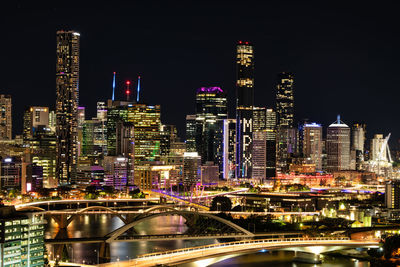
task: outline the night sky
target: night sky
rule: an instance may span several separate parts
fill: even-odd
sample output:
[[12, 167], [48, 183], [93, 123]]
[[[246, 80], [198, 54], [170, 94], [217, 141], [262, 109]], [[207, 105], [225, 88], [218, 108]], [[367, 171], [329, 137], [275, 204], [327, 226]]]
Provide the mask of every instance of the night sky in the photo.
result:
[[238, 40], [251, 41], [255, 46], [255, 101], [258, 106], [274, 107], [276, 73], [289, 70], [295, 74], [295, 116], [298, 121], [305, 118], [327, 126], [336, 119], [336, 115], [340, 113], [344, 122], [350, 125], [353, 121], [363, 121], [367, 123], [368, 138], [377, 133], [392, 134], [392, 145], [400, 136], [400, 125], [397, 120], [399, 97], [399, 35], [398, 6], [376, 1], [373, 6], [366, 2], [352, 3], [329, 1], [310, 2], [306, 1], [217, 1], [180, 2], [168, 1], [144, 1], [128, 3], [108, 1], [114, 5], [96, 4], [83, 6], [78, 2], [60, 1], [52, 6], [38, 5], [27, 1], [0, 5], [1, 40], [0, 45], [0, 94], [12, 94], [14, 134], [21, 134], [24, 107], [32, 105], [45, 105], [54, 108], [56, 95], [55, 82], [56, 30], [76, 30], [81, 33], [80, 84], [80, 106], [86, 106], [88, 119], [95, 115], [96, 102], [112, 98], [112, 71], [118, 72], [118, 98], [123, 98], [123, 84], [126, 79], [132, 79], [135, 87], [138, 73], [142, 78], [141, 97], [145, 103], [161, 105], [163, 124], [177, 124], [180, 136], [184, 137], [185, 114], [194, 113], [195, 89], [204, 86], [220, 86], [229, 93], [230, 117], [234, 117], [235, 95], [235, 46]]

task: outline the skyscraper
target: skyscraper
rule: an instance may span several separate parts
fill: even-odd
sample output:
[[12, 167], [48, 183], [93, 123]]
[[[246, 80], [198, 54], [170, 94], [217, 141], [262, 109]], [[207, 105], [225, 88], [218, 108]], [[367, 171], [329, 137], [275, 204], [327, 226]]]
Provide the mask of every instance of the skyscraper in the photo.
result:
[[11, 96], [9, 95], [0, 95], [0, 140], [11, 140], [12, 138], [12, 105]]
[[288, 162], [290, 155], [297, 154], [298, 136], [298, 132], [297, 128], [294, 128], [294, 76], [292, 73], [282, 72], [277, 75], [276, 100], [277, 135], [277, 149], [276, 153], [277, 171], [279, 173], [284, 173], [288, 171]]
[[224, 119], [223, 138], [223, 179], [230, 179], [235, 178], [236, 168], [236, 119]]
[[294, 75], [291, 73], [283, 72], [278, 74], [277, 79], [276, 101], [276, 105], [277, 123], [278, 128], [284, 128], [282, 127], [290, 128], [294, 127]]
[[272, 109], [267, 109], [266, 112], [266, 129], [267, 133], [266, 150], [266, 177], [268, 178], [275, 177], [276, 175], [276, 112]]
[[161, 125], [160, 132], [161, 137], [160, 144], [160, 154], [161, 156], [165, 156], [169, 155], [171, 146], [171, 144], [177, 141], [178, 139], [177, 134], [177, 130], [175, 125]]
[[308, 124], [304, 124], [303, 129], [304, 136], [303, 143], [303, 153], [304, 157], [309, 158], [315, 166], [316, 171], [322, 171], [322, 125], [314, 123], [310, 123]]
[[69, 184], [76, 178], [77, 158], [78, 154], [77, 145], [77, 136], [78, 116], [77, 112], [78, 108], [79, 92], [79, 46], [80, 34], [72, 31], [57, 31], [57, 50], [56, 73], [56, 93], [57, 97], [56, 104], [56, 127], [57, 143], [56, 150], [57, 156], [56, 173], [59, 184]]
[[364, 150], [365, 142], [366, 124], [360, 123], [354, 123], [352, 127], [352, 139], [351, 150], [355, 151], [356, 159], [356, 169], [359, 170], [362, 168], [362, 163], [364, 160]]
[[220, 170], [222, 173], [222, 158], [223, 120], [227, 118], [227, 97], [225, 92], [219, 87], [201, 87], [196, 92], [196, 150], [202, 158], [202, 162], [211, 161], [220, 166]]
[[252, 178], [261, 179], [261, 180], [266, 178], [266, 165], [267, 157], [266, 159], [267, 147], [267, 131], [266, 124], [267, 112], [265, 107], [253, 107], [253, 132], [252, 137], [253, 141], [252, 150]]
[[196, 152], [196, 115], [186, 115], [186, 151], [191, 152]]
[[327, 157], [327, 170], [331, 172], [341, 170], [349, 170], [350, 166], [350, 128], [340, 120], [340, 115], [337, 116], [337, 121], [330, 125], [327, 130], [327, 139], [326, 143]]
[[237, 178], [252, 178], [252, 143], [254, 94], [254, 46], [248, 42], [239, 41], [237, 45], [236, 63], [237, 69], [236, 97], [237, 141], [236, 159], [237, 161]]

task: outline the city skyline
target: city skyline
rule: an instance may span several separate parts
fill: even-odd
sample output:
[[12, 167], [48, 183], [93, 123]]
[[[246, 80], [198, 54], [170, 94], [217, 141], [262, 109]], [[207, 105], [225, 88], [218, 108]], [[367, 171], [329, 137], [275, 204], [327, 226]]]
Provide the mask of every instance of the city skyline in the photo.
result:
[[397, 9], [383, 4], [289, 1], [142, 1], [95, 3], [56, 2], [50, 5], [19, 0], [2, 5], [0, 20], [7, 26], [2, 32], [0, 72], [3, 76], [0, 97], [0, 266], [103, 266], [144, 266], [174, 265], [224, 266], [257, 264], [291, 266], [297, 263], [339, 265], [391, 265], [400, 263], [400, 126], [395, 123], [398, 102], [397, 78]]
[[[234, 117], [235, 95], [235, 45], [240, 39], [254, 42], [256, 52], [255, 73], [255, 106], [274, 107], [275, 83], [277, 73], [290, 70], [295, 76], [296, 120], [307, 118], [326, 127], [333, 122], [337, 114], [341, 114], [345, 122], [350, 125], [355, 121], [367, 122], [367, 136], [371, 138], [377, 133], [387, 134], [392, 131], [392, 144], [398, 139], [400, 130], [391, 121], [389, 114], [395, 112], [393, 99], [384, 96], [396, 93], [388, 77], [391, 69], [383, 64], [381, 71], [368, 67], [374, 63], [364, 64], [371, 56], [377, 63], [385, 59], [390, 63], [387, 52], [376, 47], [370, 50], [365, 44], [358, 47], [350, 41], [357, 37], [358, 45], [362, 40], [369, 41], [379, 33], [367, 31], [384, 23], [373, 20], [362, 26], [344, 11], [309, 4], [288, 6], [288, 12], [295, 17], [289, 20], [300, 19], [300, 25], [309, 27], [291, 38], [279, 30], [290, 29], [277, 18], [262, 19], [256, 9], [260, 4], [249, 6], [254, 13], [253, 21], [247, 21], [235, 31], [229, 25], [235, 4], [222, 13], [222, 4], [208, 5], [196, 5], [192, 12], [199, 17], [199, 21], [191, 19], [189, 24], [196, 30], [190, 32], [187, 27], [179, 22], [188, 15], [175, 16], [165, 22], [170, 26], [167, 32], [155, 37], [161, 31], [151, 19], [157, 17], [159, 8], [162, 4], [155, 5], [154, 14], [150, 12], [153, 5], [142, 4], [136, 7], [144, 12], [131, 19], [139, 21], [148, 14], [145, 23], [121, 24], [121, 18], [107, 25], [101, 35], [98, 27], [88, 21], [88, 6], [76, 11], [76, 21], [66, 17], [68, 9], [25, 6], [18, 8], [11, 6], [9, 16], [40, 16], [30, 26], [20, 22], [6, 30], [5, 35], [10, 42], [2, 45], [5, 51], [17, 49], [21, 37], [11, 32], [25, 26], [25, 37], [40, 34], [41, 38], [33, 45], [37, 54], [28, 55], [41, 67], [23, 74], [31, 78], [29, 82], [16, 80], [18, 67], [26, 52], [22, 50], [14, 57], [14, 61], [1, 68], [6, 78], [1, 93], [13, 95], [13, 115], [14, 135], [21, 133], [24, 107], [32, 105], [47, 106], [53, 109], [55, 93], [54, 72], [54, 43], [56, 29], [75, 30], [82, 34], [81, 54], [80, 105], [86, 107], [88, 117], [94, 116], [96, 102], [112, 98], [112, 72], [117, 71], [117, 97], [123, 99], [123, 82], [129, 78], [136, 86], [137, 74], [142, 76], [142, 97], [146, 103], [162, 105], [162, 121], [167, 124], [177, 124], [179, 136], [184, 137], [185, 114], [194, 113], [195, 93], [198, 88], [205, 86], [218, 86], [228, 93], [229, 117]], [[213, 30], [205, 18], [219, 14], [228, 20]], [[313, 21], [295, 12], [295, 8], [321, 14]], [[180, 91], [184, 98], [190, 100], [177, 105], [170, 93]], [[315, 36], [306, 43], [308, 34], [316, 31], [326, 26], [327, 33]], [[263, 32], [255, 33], [256, 21], [269, 25]], [[93, 8], [101, 14], [106, 13], [106, 8], [100, 5]], [[177, 6], [176, 10], [168, 6], [172, 14], [189, 6]], [[134, 35], [124, 30], [133, 25], [137, 31]], [[150, 27], [156, 31], [151, 37], [145, 32]], [[313, 44], [317, 40], [313, 52], [305, 44]], [[201, 11], [210, 8], [210, 15], [202, 15]], [[383, 45], [383, 41], [378, 43], [372, 39], [371, 46]], [[340, 108], [333, 102], [333, 98], [341, 100]], [[271, 10], [279, 10], [280, 4], [270, 6]], [[217, 31], [230, 30], [221, 36], [217, 36]], [[386, 94], [380, 93], [381, 87], [388, 88]], [[110, 17], [115, 19], [114, 10], [111, 6]], [[363, 6], [366, 11], [373, 12], [370, 6]], [[99, 51], [104, 52], [104, 57], [97, 57]], [[338, 37], [338, 41], [331, 43], [333, 36]], [[323, 14], [327, 15], [331, 20], [322, 18]], [[28, 97], [22, 97], [21, 91], [25, 92]], [[382, 11], [378, 8], [375, 12], [380, 15]], [[356, 11], [357, 18], [364, 18]], [[176, 75], [178, 70], [184, 75]], [[350, 37], [355, 31], [357, 36]], [[349, 5], [349, 11], [355, 8]], [[301, 26], [293, 25], [297, 30]], [[187, 70], [181, 66], [190, 66]], [[99, 97], [93, 101], [93, 95]], [[165, 39], [164, 43], [156, 42]], [[302, 32], [305, 37], [298, 36]], [[42, 26], [39, 31], [36, 26]], [[177, 69], [171, 72], [167, 69]], [[373, 104], [369, 99], [375, 99]], [[392, 28], [383, 33], [387, 34]]]

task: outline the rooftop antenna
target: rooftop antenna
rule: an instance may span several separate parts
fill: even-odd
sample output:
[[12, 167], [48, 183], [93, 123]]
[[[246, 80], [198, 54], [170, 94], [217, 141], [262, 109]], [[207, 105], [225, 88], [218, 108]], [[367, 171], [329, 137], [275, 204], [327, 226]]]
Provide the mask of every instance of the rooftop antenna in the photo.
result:
[[337, 123], [340, 124], [341, 124], [340, 115], [341, 114], [337, 115]]
[[116, 72], [113, 72], [113, 81], [112, 85], [113, 89], [112, 96], [112, 101], [116, 100], [115, 99], [115, 90], [116, 76]]
[[127, 82], [126, 80], [126, 85], [127, 87], [125, 92], [127, 96], [127, 101], [129, 101], [130, 91], [130, 83], [132, 83], [128, 80]]
[[137, 92], [137, 103], [139, 103], [140, 95], [140, 76], [138, 76]]

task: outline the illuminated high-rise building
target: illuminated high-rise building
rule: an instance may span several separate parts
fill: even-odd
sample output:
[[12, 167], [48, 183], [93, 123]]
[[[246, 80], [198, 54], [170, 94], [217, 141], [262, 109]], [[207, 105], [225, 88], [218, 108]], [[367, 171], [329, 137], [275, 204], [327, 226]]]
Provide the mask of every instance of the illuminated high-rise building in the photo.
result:
[[222, 173], [222, 156], [223, 120], [227, 118], [227, 97], [225, 92], [219, 87], [201, 87], [196, 92], [196, 150], [201, 157], [203, 163], [211, 161], [220, 166], [220, 170]]
[[56, 173], [56, 145], [57, 139], [54, 132], [49, 129], [40, 126], [36, 131], [34, 136], [30, 139], [27, 142], [30, 148], [31, 162], [43, 168], [43, 186], [46, 188], [53, 188], [57, 186]]
[[160, 147], [160, 154], [161, 156], [165, 156], [169, 155], [171, 148], [171, 144], [179, 140], [178, 139], [177, 134], [177, 130], [175, 125], [161, 125], [160, 134], [161, 134]]
[[117, 103], [122, 105], [108, 107], [107, 116], [107, 155], [112, 156], [118, 156], [117, 145], [117, 124], [120, 122], [131, 123], [133, 126], [134, 136], [135, 150], [134, 148], [135, 165], [139, 164], [143, 161], [158, 161], [160, 158], [160, 143], [161, 135], [160, 137], [161, 119], [160, 106], [158, 105], [153, 106], [141, 103], [142, 104], [122, 103]]
[[100, 120], [96, 118], [91, 119], [93, 120], [85, 120], [82, 126], [82, 133], [81, 156], [97, 156], [105, 154], [107, 146], [106, 139], [106, 134], [104, 125], [104, 121]]
[[116, 148], [117, 142], [116, 144], [116, 139], [117, 123], [121, 121], [122, 122], [127, 122], [128, 112], [127, 106], [109, 106], [107, 109], [107, 121], [106, 125], [107, 147], [107, 155], [110, 156], [117, 156]]
[[351, 151], [355, 151], [356, 163], [355, 162], [357, 171], [358, 170], [362, 169], [362, 164], [364, 160], [364, 150], [365, 142], [366, 124], [362, 123], [354, 123], [352, 127], [352, 133], [351, 131], [352, 136]]
[[256, 131], [261, 131], [266, 130], [267, 116], [267, 109], [264, 107], [254, 107], [253, 110], [253, 132]]
[[267, 134], [266, 130], [262, 130], [258, 131], [253, 131], [252, 162], [253, 166], [252, 171], [252, 178], [262, 180], [266, 178], [266, 172], [267, 154], [266, 156], [267, 150], [267, 144], [266, 142]]
[[224, 127], [223, 128], [223, 179], [231, 179], [235, 178], [236, 168], [236, 119], [225, 119], [223, 123]]
[[34, 106], [26, 109], [24, 114], [23, 133], [24, 140], [26, 140], [33, 137], [35, 133], [37, 130], [38, 126], [41, 126], [47, 128], [49, 127], [49, 108], [47, 107], [40, 107]]
[[298, 154], [298, 144], [299, 134], [297, 128], [293, 128], [281, 127], [283, 128], [278, 128], [277, 132], [276, 145], [276, 173], [286, 173], [289, 171], [289, 167], [290, 159], [294, 157]]
[[276, 176], [276, 112], [272, 109], [267, 109], [266, 112], [266, 135], [267, 133], [266, 140], [266, 176], [267, 178], [271, 178]]
[[350, 128], [340, 120], [340, 116], [338, 116], [337, 121], [330, 125], [327, 130], [326, 150], [327, 152], [327, 170], [330, 172], [341, 170], [350, 170]]
[[186, 151], [191, 152], [196, 152], [196, 115], [187, 115], [186, 118]]
[[304, 124], [303, 129], [303, 153], [304, 157], [309, 158], [315, 166], [316, 171], [322, 171], [322, 149], [323, 145], [322, 140], [322, 127], [320, 124], [312, 123], [307, 123], [309, 124]]
[[144, 161], [160, 161], [160, 143], [161, 135], [160, 137], [161, 117], [161, 109], [160, 105], [155, 105], [153, 106], [141, 103], [139, 104], [128, 105], [127, 122], [133, 123], [134, 131], [134, 147], [135, 166], [139, 164]]
[[52, 109], [49, 113], [49, 127], [51, 131], [55, 133], [56, 131], [56, 112], [53, 110]]
[[107, 107], [105, 102], [97, 102], [97, 114], [96, 118], [100, 120], [104, 120], [105, 121], [107, 117]]
[[184, 157], [183, 164], [184, 162], [183, 173], [183, 183], [184, 185], [189, 187], [194, 185], [199, 182], [200, 182], [201, 164], [201, 156], [199, 156], [197, 152], [186, 152], [184, 153]]
[[44, 234], [46, 222], [43, 214], [35, 213], [31, 212], [27, 213], [16, 211], [14, 206], [5, 206], [0, 208], [0, 226], [2, 230], [0, 232], [0, 266], [4, 267], [19, 266], [40, 267], [45, 266], [45, 253]]
[[56, 104], [56, 117], [57, 153], [56, 173], [59, 184], [69, 184], [75, 179], [76, 175], [78, 151], [77, 142], [78, 111], [79, 91], [79, 46], [80, 34], [72, 31], [57, 31], [57, 46], [56, 77], [56, 93], [57, 97]]
[[266, 178], [266, 163], [267, 159], [266, 155], [267, 151], [267, 129], [266, 123], [267, 115], [265, 107], [253, 107], [253, 132], [252, 137], [253, 141], [252, 150], [252, 178], [261, 179], [261, 180]]
[[294, 127], [294, 76], [292, 73], [282, 72], [277, 75], [276, 100], [277, 137], [277, 149], [276, 153], [277, 169], [277, 173], [284, 173], [288, 171], [288, 161], [290, 157], [298, 152], [298, 129]]
[[78, 127], [82, 127], [84, 122], [85, 122], [86, 117], [85, 116], [85, 107], [78, 107], [78, 120], [77, 118]]
[[10, 95], [5, 95], [1, 94], [0, 97], [0, 140], [11, 140], [12, 138], [12, 100]]
[[281, 128], [290, 128], [294, 127], [294, 75], [291, 73], [283, 72], [278, 74], [277, 79], [276, 102], [277, 125], [278, 129]]
[[252, 147], [253, 117], [254, 95], [254, 46], [248, 42], [239, 41], [237, 45], [236, 61], [237, 71], [236, 94], [236, 109], [237, 129], [236, 133], [237, 143], [236, 157], [237, 163], [237, 178], [252, 178]]

